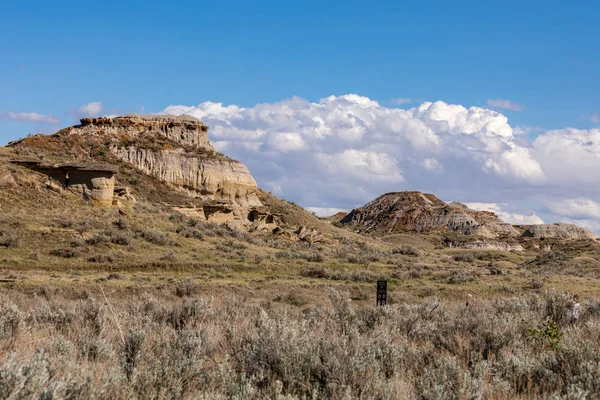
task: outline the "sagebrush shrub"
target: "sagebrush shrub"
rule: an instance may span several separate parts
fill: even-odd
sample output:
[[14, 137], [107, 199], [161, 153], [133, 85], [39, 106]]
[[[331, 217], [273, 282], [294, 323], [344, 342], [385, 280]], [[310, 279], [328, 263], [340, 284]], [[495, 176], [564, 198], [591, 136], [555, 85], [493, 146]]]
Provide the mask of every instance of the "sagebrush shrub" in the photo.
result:
[[[65, 299], [60, 291], [49, 297], [0, 296], [0, 398], [79, 398], [102, 399], [157, 398], [281, 398], [383, 399], [514, 398], [594, 398], [600, 387], [600, 343], [597, 339], [600, 326], [600, 307], [596, 301], [584, 301], [580, 321], [565, 320], [573, 297], [566, 293], [551, 292], [490, 300], [478, 297], [468, 306], [461, 302], [399, 300], [384, 307], [357, 307], [346, 293], [332, 289], [328, 293], [329, 303], [324, 306], [306, 306], [301, 291], [280, 291], [279, 304], [250, 302], [242, 296], [231, 295], [215, 301], [200, 298], [192, 280], [180, 283], [180, 299], [170, 292], [160, 299], [137, 293], [106, 298], [95, 288], [84, 298]], [[353, 297], [366, 300], [373, 294], [357, 282]], [[327, 271], [311, 265], [304, 274], [315, 277], [325, 276]]]
[[474, 261], [474, 257], [473, 254], [469, 253], [458, 253], [453, 256], [453, 260], [456, 261], [462, 262], [466, 262], [470, 263]]
[[11, 248], [15, 248], [19, 246], [20, 244], [20, 237], [15, 232], [4, 230], [0, 230], [0, 246]]
[[420, 255], [420, 251], [416, 248], [412, 246], [408, 245], [403, 245], [401, 246], [393, 249], [391, 253], [396, 254], [407, 255], [417, 257]]

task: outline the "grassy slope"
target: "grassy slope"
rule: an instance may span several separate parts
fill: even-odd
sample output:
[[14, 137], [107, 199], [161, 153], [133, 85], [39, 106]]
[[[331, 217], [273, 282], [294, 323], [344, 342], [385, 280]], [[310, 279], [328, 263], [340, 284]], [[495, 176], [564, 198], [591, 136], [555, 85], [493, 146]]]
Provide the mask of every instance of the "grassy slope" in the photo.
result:
[[[172, 190], [165, 185], [122, 165], [117, 183], [132, 186], [139, 203], [125, 203], [120, 209], [127, 214], [121, 217], [117, 208], [93, 205], [67, 192], [57, 193], [45, 187], [45, 176], [7, 162], [15, 156], [11, 149], [1, 148], [0, 153], [0, 176], [10, 175], [15, 182], [2, 187], [0, 222], [4, 232], [18, 236], [20, 242], [17, 247], [0, 247], [0, 262], [4, 276], [17, 276], [16, 287], [31, 291], [42, 285], [56, 286], [68, 293], [101, 283], [119, 290], [149, 290], [171, 296], [182, 283], [196, 285], [202, 292], [243, 291], [257, 300], [287, 299], [297, 305], [320, 302], [326, 286], [342, 287], [350, 291], [357, 302], [371, 303], [374, 282], [381, 277], [390, 280], [391, 298], [438, 297], [461, 300], [466, 292], [502, 296], [539, 290], [551, 286], [579, 292], [585, 296], [599, 296], [600, 288], [597, 278], [600, 272], [598, 247], [595, 243], [562, 245], [559, 252], [567, 255], [559, 259], [521, 265], [536, 258], [540, 251], [533, 249], [521, 254], [495, 251], [469, 251], [440, 248], [442, 235], [399, 234], [381, 239], [359, 236], [318, 219], [301, 208], [261, 191], [260, 200], [292, 227], [301, 225], [317, 229], [325, 235], [325, 241], [310, 248], [305, 243], [296, 243], [268, 234], [262, 236], [241, 234], [206, 224], [190, 227], [187, 218], [173, 216], [171, 209], [163, 204], [192, 204], [193, 200]], [[102, 281], [111, 271], [121, 271], [126, 279]], [[500, 270], [501, 274], [492, 276], [491, 269]], [[454, 257], [465, 252], [465, 257]]]
[[[599, 303], [586, 298], [600, 298], [600, 253], [595, 242], [550, 243], [554, 248], [551, 254], [534, 248], [545, 243], [530, 241], [527, 252], [473, 251], [442, 248], [443, 234], [419, 235], [406, 233], [379, 238], [360, 236], [320, 220], [298, 207], [260, 191], [261, 201], [291, 226], [302, 225], [322, 231], [326, 240], [311, 247], [275, 236], [242, 234], [175, 214], [166, 204], [193, 205], [193, 200], [121, 164], [118, 182], [131, 187], [138, 202], [116, 207], [96, 206], [68, 192], [57, 193], [46, 188], [44, 176], [7, 162], [14, 156], [13, 150], [0, 147], [0, 243], [0, 282], [0, 397], [52, 398], [278, 398], [277, 393], [318, 398], [549, 398], [554, 394], [597, 390]], [[584, 310], [578, 325], [568, 323], [569, 295], [545, 291], [551, 287], [581, 294]], [[375, 280], [388, 278], [391, 307], [373, 307]], [[555, 330], [562, 335], [555, 349], [547, 337], [534, 334], [552, 328], [545, 320], [557, 322]], [[468, 309], [463, 304], [468, 292], [474, 294]]]

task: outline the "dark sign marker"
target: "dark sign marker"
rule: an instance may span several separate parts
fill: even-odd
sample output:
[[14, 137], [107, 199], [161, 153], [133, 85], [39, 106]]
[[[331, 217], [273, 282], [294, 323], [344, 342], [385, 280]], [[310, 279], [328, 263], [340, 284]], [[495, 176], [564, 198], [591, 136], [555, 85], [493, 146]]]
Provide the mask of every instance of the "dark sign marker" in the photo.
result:
[[378, 306], [382, 305], [386, 305], [387, 299], [387, 281], [378, 281], [377, 284], [377, 304]]

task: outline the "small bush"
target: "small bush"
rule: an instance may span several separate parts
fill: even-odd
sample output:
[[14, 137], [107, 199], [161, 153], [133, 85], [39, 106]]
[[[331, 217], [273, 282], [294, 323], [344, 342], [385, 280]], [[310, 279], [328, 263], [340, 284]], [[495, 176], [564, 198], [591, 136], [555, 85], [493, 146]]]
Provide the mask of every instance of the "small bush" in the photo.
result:
[[126, 376], [129, 381], [131, 381], [133, 373], [140, 357], [140, 355], [145, 337], [142, 333], [138, 332], [133, 329], [131, 329], [126, 339], [123, 347], [122, 356], [122, 365]]
[[286, 259], [293, 258], [293, 256], [291, 252], [287, 251], [279, 251], [275, 253], [275, 257], [281, 259]]
[[236, 242], [232, 240], [228, 240], [228, 241], [224, 243], [224, 245], [231, 248], [240, 250], [243, 249], [247, 249], [248, 247], [242, 243]]
[[303, 271], [302, 271], [301, 275], [305, 277], [323, 279], [330, 279], [331, 275], [329, 271], [323, 267], [319, 266], [309, 266]]
[[74, 238], [70, 243], [70, 247], [75, 248], [81, 247], [85, 247], [87, 242], [80, 238]]
[[453, 260], [459, 262], [465, 262], [470, 263], [474, 261], [474, 257], [473, 254], [469, 253], [458, 253], [453, 256]]
[[163, 254], [160, 258], [160, 260], [165, 261], [171, 261], [171, 262], [176, 260], [176, 254], [172, 251], [167, 251], [167, 252]]
[[538, 268], [538, 270], [544, 271], [555, 270], [553, 271], [559, 270], [567, 265], [571, 261], [572, 257], [567, 254], [563, 252], [557, 251], [550, 251], [546, 253], [538, 256], [532, 261], [527, 263], [532, 266]]
[[151, 243], [159, 245], [166, 245], [171, 243], [167, 234], [163, 232], [155, 230], [143, 230], [138, 233], [142, 238]]
[[361, 255], [351, 253], [345, 255], [344, 260], [345, 261], [352, 264], [365, 264], [368, 262], [366, 258]]
[[1, 246], [9, 248], [15, 248], [19, 246], [20, 244], [20, 239], [18, 235], [14, 232], [2, 230], [0, 230], [0, 246]]
[[407, 272], [407, 277], [410, 278], [414, 279], [418, 279], [422, 278], [424, 274], [423, 273], [421, 270], [412, 268]]
[[324, 260], [324, 258], [322, 254], [317, 252], [313, 252], [315, 253], [304, 254], [303, 257], [306, 261], [313, 262], [323, 262]]
[[204, 238], [204, 233], [201, 231], [192, 227], [186, 225], [182, 225], [176, 229], [176, 232], [186, 238], [195, 238], [201, 240], [205, 239]]
[[177, 285], [175, 289], [175, 295], [179, 297], [188, 297], [196, 294], [200, 292], [200, 287], [196, 283], [189, 281], [184, 281]]
[[59, 220], [55, 222], [55, 226], [61, 228], [65, 229], [72, 228], [74, 225], [75, 227], [75, 221], [71, 219], [62, 219], [64, 220]]
[[65, 258], [72, 258], [76, 257], [78, 253], [75, 249], [67, 248], [60, 248], [52, 250], [51, 250], [49, 254], [53, 256]]
[[487, 252], [479, 252], [474, 254], [474, 257], [479, 260], [484, 261], [502, 260], [507, 258], [506, 255], [499, 252], [485, 251]]
[[536, 279], [532, 279], [529, 283], [529, 287], [534, 290], [536, 290], [540, 289], [544, 286], [544, 282], [540, 280]]
[[92, 225], [90, 221], [89, 220], [85, 220], [77, 225], [76, 230], [78, 233], [82, 234], [86, 232], [88, 232], [92, 229]]
[[89, 245], [97, 245], [109, 242], [109, 238], [105, 235], [100, 233], [98, 233], [85, 241]]
[[97, 254], [87, 258], [88, 263], [89, 262], [102, 263], [112, 263], [123, 260], [123, 256], [119, 254]]
[[127, 232], [114, 232], [111, 236], [111, 241], [112, 243], [125, 246], [131, 244], [133, 238], [131, 234]]
[[284, 296], [278, 296], [273, 300], [278, 301], [283, 301], [295, 306], [300, 307], [306, 304], [307, 300], [297, 292], [291, 292]]
[[490, 263], [487, 268], [490, 272], [491, 275], [502, 275], [503, 273], [499, 266], [493, 263]]
[[409, 245], [404, 245], [399, 247], [392, 250], [393, 255], [394, 254], [398, 254], [412, 256], [417, 257], [420, 255], [420, 251], [414, 247]]
[[553, 351], [558, 351], [560, 346], [563, 335], [559, 330], [557, 323], [549, 320], [546, 321], [534, 328], [527, 328], [526, 333], [527, 337], [538, 343], [540, 345], [545, 349]]
[[449, 274], [440, 280], [444, 283], [453, 284], [460, 284], [477, 280], [476, 276], [472, 274], [469, 274], [463, 271], [455, 271]]
[[125, 219], [121, 217], [119, 217], [113, 224], [117, 229], [122, 230], [126, 230], [130, 228], [130, 223]]

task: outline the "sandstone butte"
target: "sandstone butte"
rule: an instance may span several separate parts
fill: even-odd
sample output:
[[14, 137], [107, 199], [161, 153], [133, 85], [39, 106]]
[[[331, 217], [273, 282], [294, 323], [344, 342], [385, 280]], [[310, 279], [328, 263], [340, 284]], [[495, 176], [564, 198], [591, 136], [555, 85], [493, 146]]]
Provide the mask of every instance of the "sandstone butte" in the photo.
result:
[[[65, 128], [52, 135], [34, 135], [8, 144], [21, 157], [12, 161], [47, 175], [51, 186], [58, 190], [65, 189], [104, 204], [133, 199], [129, 188], [115, 186], [116, 163], [125, 163], [144, 174], [169, 185], [170, 190], [201, 201], [192, 207], [172, 206], [178, 212], [204, 220], [228, 224], [237, 229], [262, 229], [285, 232], [281, 218], [260, 199], [265, 198], [245, 165], [215, 151], [208, 137], [208, 127], [197, 118], [186, 116], [128, 114], [120, 117], [82, 118], [79, 125]], [[518, 250], [519, 245], [507, 244], [507, 238], [524, 238], [593, 239], [598, 238], [594, 233], [584, 228], [568, 224], [513, 226], [503, 221], [493, 212], [473, 210], [460, 202], [445, 203], [433, 195], [414, 191], [387, 193], [347, 214], [339, 213], [327, 219], [347, 224], [360, 233], [390, 234], [409, 231], [418, 232], [440, 231], [455, 232], [491, 240], [498, 239], [504, 241], [475, 243], [479, 247]], [[319, 238], [319, 232], [301, 225], [286, 227], [301, 238]], [[49, 155], [60, 156], [63, 162], [51, 162], [41, 159]]]
[[[410, 231], [417, 232], [440, 231], [449, 231], [491, 239], [528, 238], [588, 239], [596, 239], [597, 235], [588, 229], [570, 224], [549, 224], [518, 226], [513, 226], [503, 221], [494, 212], [473, 210], [463, 204], [455, 202], [445, 203], [432, 194], [426, 194], [415, 191], [387, 193], [352, 211], [342, 218], [340, 222], [347, 224], [360, 233], [367, 233], [390, 234]], [[486, 248], [494, 248], [499, 246], [486, 243], [479, 247]]]
[[[58, 190], [63, 189], [82, 194], [88, 199], [107, 204], [125, 199], [119, 194], [130, 194], [129, 188], [115, 187], [115, 176], [119, 163], [124, 163], [153, 178], [169, 185], [169, 189], [202, 202], [192, 207], [180, 207], [173, 205], [174, 209], [187, 215], [209, 221], [230, 224], [239, 229], [260, 225], [265, 229], [279, 228], [277, 215], [273, 215], [262, 203], [256, 182], [245, 165], [222, 154], [216, 152], [207, 135], [208, 129], [200, 120], [190, 116], [150, 115], [137, 115], [131, 114], [112, 118], [82, 118], [80, 124], [63, 129], [52, 135], [35, 135], [7, 144], [21, 157], [15, 157], [14, 162], [47, 175], [49, 179], [48, 185]], [[65, 162], [48, 162], [40, 158], [59, 157]], [[99, 159], [108, 160], [100, 163]]]

